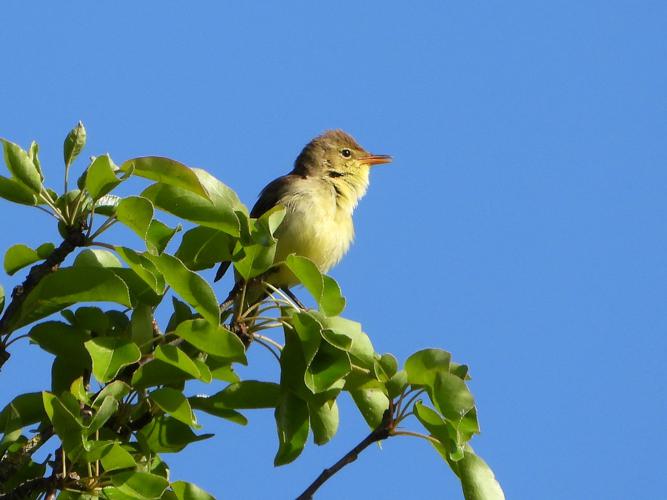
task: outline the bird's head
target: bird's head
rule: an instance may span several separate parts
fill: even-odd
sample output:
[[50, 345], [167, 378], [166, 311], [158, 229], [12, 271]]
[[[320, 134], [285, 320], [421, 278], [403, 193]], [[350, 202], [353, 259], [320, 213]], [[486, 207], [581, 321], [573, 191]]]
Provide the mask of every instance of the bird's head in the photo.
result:
[[349, 200], [354, 206], [364, 194], [368, 185], [370, 166], [392, 162], [389, 155], [375, 155], [368, 152], [362, 147], [348, 134], [341, 130], [332, 130], [326, 132], [309, 142], [304, 148], [295, 161], [294, 173], [307, 177], [318, 177], [328, 180], [334, 187], [338, 195]]

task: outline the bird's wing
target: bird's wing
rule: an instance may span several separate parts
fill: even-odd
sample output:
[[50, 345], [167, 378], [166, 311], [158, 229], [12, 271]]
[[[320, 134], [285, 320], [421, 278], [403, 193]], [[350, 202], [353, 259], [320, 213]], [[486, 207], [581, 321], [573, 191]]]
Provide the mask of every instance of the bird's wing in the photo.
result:
[[288, 191], [290, 185], [295, 179], [301, 177], [294, 174], [287, 174], [289, 175], [282, 176], [269, 183], [261, 192], [257, 200], [250, 213], [251, 218], [258, 218], [279, 203]]
[[[269, 183], [261, 192], [257, 200], [250, 213], [250, 217], [255, 218], [259, 217], [278, 204], [287, 192], [291, 183], [300, 176], [293, 174], [289, 174], [280, 177]], [[222, 261], [218, 269], [214, 281], [221, 279], [231, 265], [231, 261]]]

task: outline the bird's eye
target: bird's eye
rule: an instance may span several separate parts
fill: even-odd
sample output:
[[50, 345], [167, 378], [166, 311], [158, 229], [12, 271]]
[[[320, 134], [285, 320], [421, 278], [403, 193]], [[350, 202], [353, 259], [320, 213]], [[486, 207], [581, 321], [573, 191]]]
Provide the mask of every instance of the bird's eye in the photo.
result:
[[345, 158], [350, 158], [352, 155], [352, 153], [350, 149], [345, 148], [340, 151], [341, 155]]

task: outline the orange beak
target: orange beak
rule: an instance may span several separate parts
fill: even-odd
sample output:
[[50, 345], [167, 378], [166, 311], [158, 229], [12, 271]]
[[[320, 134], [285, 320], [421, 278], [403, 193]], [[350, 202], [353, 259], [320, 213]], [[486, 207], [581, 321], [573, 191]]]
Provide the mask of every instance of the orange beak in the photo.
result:
[[392, 157], [388, 155], [375, 155], [371, 154], [364, 157], [359, 158], [359, 161], [366, 164], [370, 166], [389, 163], [392, 161]]

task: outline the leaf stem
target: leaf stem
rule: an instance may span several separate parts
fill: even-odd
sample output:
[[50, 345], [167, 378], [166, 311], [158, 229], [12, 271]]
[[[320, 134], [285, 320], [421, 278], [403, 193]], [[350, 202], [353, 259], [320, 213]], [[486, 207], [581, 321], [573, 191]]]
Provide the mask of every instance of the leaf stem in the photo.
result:
[[433, 437], [428, 435], [422, 434], [417, 432], [407, 431], [394, 431], [390, 434], [393, 436], [410, 436], [419, 438], [424, 439], [435, 444], [440, 444], [440, 441]]

